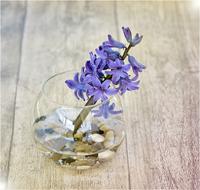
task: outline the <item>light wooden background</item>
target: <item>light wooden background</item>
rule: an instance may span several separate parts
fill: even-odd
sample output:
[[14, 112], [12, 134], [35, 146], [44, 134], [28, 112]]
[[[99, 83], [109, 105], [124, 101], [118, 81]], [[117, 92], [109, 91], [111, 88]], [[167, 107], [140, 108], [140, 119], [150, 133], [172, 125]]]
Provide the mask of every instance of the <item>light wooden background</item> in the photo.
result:
[[[67, 190], [76, 189], [100, 189], [104, 190], [111, 189], [175, 189], [196, 190], [200, 188], [199, 177], [199, 64], [199, 10], [189, 2], [130, 2], [107, 2], [29, 2], [12, 2], [2, 2], [2, 34], [1, 93], [1, 188], [4, 184], [8, 189], [30, 190], [63, 189]], [[134, 93], [127, 94], [122, 98], [125, 111], [125, 115], [127, 136], [120, 149], [119, 153], [114, 160], [99, 168], [83, 171], [71, 171], [63, 169], [41, 156], [35, 147], [33, 140], [33, 129], [30, 124], [34, 102], [43, 82], [50, 76], [55, 73], [70, 69], [80, 70], [80, 67], [88, 57], [88, 52], [96, 48], [106, 37], [109, 32], [120, 41], [123, 37], [120, 26], [130, 26], [134, 32], [141, 32], [144, 36], [144, 41], [131, 52], [148, 67], [143, 73], [141, 79], [141, 89]]]

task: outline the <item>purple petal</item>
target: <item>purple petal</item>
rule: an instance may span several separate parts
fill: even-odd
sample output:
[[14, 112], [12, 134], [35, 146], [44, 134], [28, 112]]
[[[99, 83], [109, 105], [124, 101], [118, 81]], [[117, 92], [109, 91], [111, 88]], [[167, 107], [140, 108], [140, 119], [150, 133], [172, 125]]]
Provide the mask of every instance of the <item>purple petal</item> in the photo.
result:
[[127, 89], [130, 91], [139, 89], [139, 87], [137, 86], [133, 86], [135, 85], [128, 87]]
[[121, 89], [120, 87], [121, 95], [125, 93], [126, 92], [126, 88], [124, 87], [122, 87]]
[[108, 89], [104, 92], [109, 95], [113, 95], [118, 93], [118, 90], [116, 89]]
[[85, 102], [85, 100], [84, 96], [83, 91], [79, 90], [78, 92], [78, 96], [84, 100]]
[[107, 56], [103, 50], [101, 46], [99, 48], [95, 50], [98, 55], [103, 59], [107, 58]]
[[101, 82], [99, 81], [100, 80], [95, 77], [93, 77], [93, 81], [92, 82], [93, 86], [97, 87], [101, 87]]
[[92, 113], [99, 113], [99, 110], [92, 110]]
[[132, 56], [128, 55], [128, 59], [129, 63], [133, 66], [135, 65], [135, 58]]
[[134, 81], [137, 80], [139, 75], [138, 76], [138, 71], [136, 74], [135, 72], [135, 76], [130, 80]]
[[111, 82], [111, 80], [105, 80], [101, 85], [103, 89], [107, 89], [109, 86]]
[[114, 69], [118, 67], [122, 66], [121, 62], [117, 61], [118, 59], [115, 61], [110, 61], [108, 65], [110, 69]]
[[112, 76], [112, 80], [114, 84], [118, 82], [120, 79], [120, 75], [118, 74], [116, 74]]
[[100, 91], [96, 91], [93, 96], [93, 98], [95, 102], [101, 98], [102, 98], [102, 92]]
[[96, 58], [95, 53], [94, 55], [91, 51], [89, 54], [90, 54], [90, 59], [92, 62], [93, 64]]
[[105, 101], [109, 98], [103, 93], [102, 93], [101, 98], [102, 101]]
[[72, 80], [66, 80], [65, 82], [70, 89], [74, 89], [76, 86], [76, 82], [75, 82]]
[[140, 72], [141, 70], [146, 68], [145, 67], [145, 66], [137, 61], [135, 58], [135, 57], [129, 55], [128, 58], [128, 60], [132, 67], [132, 68], [134, 72], [135, 68], [139, 69]]
[[105, 119], [109, 118], [108, 117], [108, 112], [107, 111], [103, 111], [103, 113], [102, 114]]
[[116, 111], [111, 110], [110, 113], [115, 115], [118, 114], [122, 113], [123, 111], [122, 110]]
[[116, 103], [112, 103], [109, 107], [109, 111], [114, 110], [115, 104]]
[[124, 44], [113, 39], [111, 35], [108, 35], [108, 40], [110, 44], [112, 47], [121, 48], [125, 48], [125, 45]]
[[98, 72], [102, 72], [102, 71], [105, 67], [106, 66], [106, 62], [105, 61], [101, 61], [101, 63], [99, 65]]
[[129, 28], [129, 27], [124, 28], [126, 27], [122, 27], [123, 32], [126, 39], [130, 44], [132, 41], [132, 34]]
[[141, 36], [137, 33], [133, 39], [131, 44], [134, 46], [141, 42], [141, 41], [143, 37], [141, 34]]
[[89, 83], [93, 81], [93, 77], [91, 75], [87, 75], [84, 80], [84, 82], [88, 84]]
[[75, 95], [77, 99], [80, 99], [78, 95], [78, 91], [76, 89], [74, 92], [74, 96]]
[[123, 70], [126, 71], [128, 71], [130, 69], [131, 65], [129, 64], [127, 64], [123, 66]]
[[102, 64], [102, 59], [101, 58], [98, 58], [95, 60], [95, 64], [97, 67]]
[[89, 96], [93, 96], [97, 91], [99, 89], [91, 88], [87, 90], [89, 91], [88, 92]]
[[[93, 116], [97, 117], [101, 117], [101, 116], [105, 118], [108, 118], [110, 114], [118, 114], [122, 112], [121, 110], [117, 110], [117, 111], [114, 110], [115, 104], [113, 103], [110, 105], [109, 106], [110, 102], [108, 101], [104, 102], [103, 103], [101, 106], [99, 106], [98, 110], [92, 110], [93, 114], [94, 113], [96, 114]], [[106, 98], [107, 99], [106, 95], [104, 99]]]
[[123, 71], [119, 72], [120, 77], [125, 78], [129, 75], [128, 74], [126, 71], [121, 72]]
[[101, 117], [103, 115], [100, 113], [98, 113], [93, 116], [95, 117]]
[[84, 68], [83, 66], [81, 69], [81, 71], [80, 82], [84, 82], [85, 77]]
[[78, 83], [79, 83], [79, 73], [77, 73], [79, 72], [75, 73], [74, 77], [74, 81]]
[[87, 61], [85, 65], [86, 71], [88, 73], [89, 73], [93, 72], [93, 68], [91, 62], [89, 61]]
[[106, 41], [102, 43], [103, 45], [103, 47], [108, 48], [112, 47], [112, 46], [109, 41]]
[[129, 83], [127, 87], [128, 90], [135, 90], [140, 88], [138, 86], [139, 82], [140, 81], [133, 82], [135, 81], [133, 81]]
[[[91, 96], [94, 94], [95, 90], [95, 88], [94, 88], [89, 85], [87, 85], [88, 89], [87, 90], [88, 95]], [[89, 88], [89, 86], [90, 86], [90, 87]]]

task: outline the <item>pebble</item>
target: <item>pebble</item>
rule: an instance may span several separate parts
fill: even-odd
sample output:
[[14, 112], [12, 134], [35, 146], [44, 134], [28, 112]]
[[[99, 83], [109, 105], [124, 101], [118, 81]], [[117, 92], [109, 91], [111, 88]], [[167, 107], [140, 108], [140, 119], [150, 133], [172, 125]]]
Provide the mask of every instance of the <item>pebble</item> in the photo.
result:
[[108, 150], [105, 151], [98, 154], [98, 156], [99, 160], [102, 161], [108, 160], [112, 158], [115, 154], [115, 152]]
[[111, 147], [114, 143], [114, 132], [110, 130], [110, 131], [107, 132], [105, 136], [104, 147], [107, 148]]
[[98, 151], [103, 149], [104, 147], [102, 143], [95, 143], [93, 144], [92, 144], [94, 151]]
[[91, 139], [91, 140], [97, 143], [103, 142], [104, 141], [104, 137], [102, 135], [98, 134], [92, 134], [89, 136]]
[[76, 142], [75, 147], [75, 152], [86, 152], [87, 153], [92, 151], [92, 146], [83, 142], [79, 141], [80, 142]]
[[83, 132], [77, 132], [74, 136], [75, 139], [81, 140], [83, 137]]

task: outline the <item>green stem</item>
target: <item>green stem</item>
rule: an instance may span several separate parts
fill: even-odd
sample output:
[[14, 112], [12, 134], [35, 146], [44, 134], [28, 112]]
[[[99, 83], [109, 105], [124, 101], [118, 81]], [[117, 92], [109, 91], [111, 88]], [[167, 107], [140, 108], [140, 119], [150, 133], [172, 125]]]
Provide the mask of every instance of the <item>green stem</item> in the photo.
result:
[[74, 126], [73, 136], [75, 135], [77, 131], [80, 127], [83, 121], [84, 121], [91, 110], [92, 108], [92, 106], [90, 107], [86, 107], [88, 106], [93, 105], [97, 102], [94, 102], [93, 97], [90, 97], [86, 104], [85, 103], [86, 108], [83, 109], [79, 114], [76, 119], [73, 123], [75, 127]]
[[127, 57], [128, 53], [132, 46], [130, 43], [129, 45], [125, 50], [121, 58], [123, 60]]

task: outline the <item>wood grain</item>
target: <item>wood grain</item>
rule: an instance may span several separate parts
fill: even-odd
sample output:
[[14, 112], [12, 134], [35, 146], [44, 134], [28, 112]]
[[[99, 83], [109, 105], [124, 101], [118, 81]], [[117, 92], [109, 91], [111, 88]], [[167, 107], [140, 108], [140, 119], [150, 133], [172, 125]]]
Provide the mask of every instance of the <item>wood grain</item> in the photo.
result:
[[18, 3], [14, 3], [2, 2], [1, 7], [2, 13], [1, 11], [2, 16], [1, 25], [2, 25], [1, 36], [2, 37], [1, 44], [1, 54], [2, 52], [1, 61], [1, 155], [0, 159], [1, 173], [1, 180], [4, 184], [7, 178], [9, 161], [10, 152], [11, 148], [12, 140], [14, 118], [15, 108], [16, 110], [15, 104], [16, 92], [18, 81], [19, 75], [19, 71], [21, 55], [21, 47], [23, 35], [24, 23], [25, 13], [26, 15], [25, 3], [22, 2]]
[[132, 189], [199, 189], [199, 62], [198, 13], [187, 3], [142, 3], [135, 3], [132, 7], [130, 1], [126, 3], [117, 3], [118, 10], [119, 26], [124, 24], [137, 29], [144, 34], [144, 39], [141, 45], [132, 51], [147, 67], [146, 71], [142, 74], [141, 83], [141, 88], [137, 93], [127, 95], [124, 99], [124, 104], [128, 111], [126, 114], [128, 128], [127, 129], [128, 154], [131, 184]]
[[[4, 7], [3, 18], [6, 22], [3, 23], [3, 47], [2, 72], [5, 79], [1, 78], [2, 92], [1, 106], [3, 111], [1, 115], [2, 119], [1, 133], [3, 145], [1, 160], [1, 166], [5, 180], [8, 175], [7, 189], [29, 189], [33, 190], [48, 189], [100, 189], [104, 190], [111, 189], [176, 189], [195, 190], [200, 188], [199, 177], [199, 78], [199, 12], [188, 2], [133, 2], [129, 1], [123, 2], [71, 2], [32, 2], [26, 4], [18, 2], [11, 2]], [[129, 93], [122, 97], [125, 113], [127, 137], [120, 149], [119, 153], [114, 160], [98, 168], [86, 171], [73, 171], [60, 168], [40, 154], [37, 150], [33, 141], [32, 114], [34, 102], [43, 82], [53, 74], [69, 69], [79, 70], [88, 57], [88, 52], [96, 48], [106, 37], [107, 33], [112, 33], [114, 37], [124, 40], [121, 30], [121, 26], [129, 26], [136, 32], [144, 33], [144, 41], [131, 52], [148, 67], [141, 76], [141, 89], [134, 93]], [[9, 146], [11, 149], [9, 158]], [[24, 29], [21, 27], [25, 22]], [[8, 25], [10, 30], [6, 30]]]

